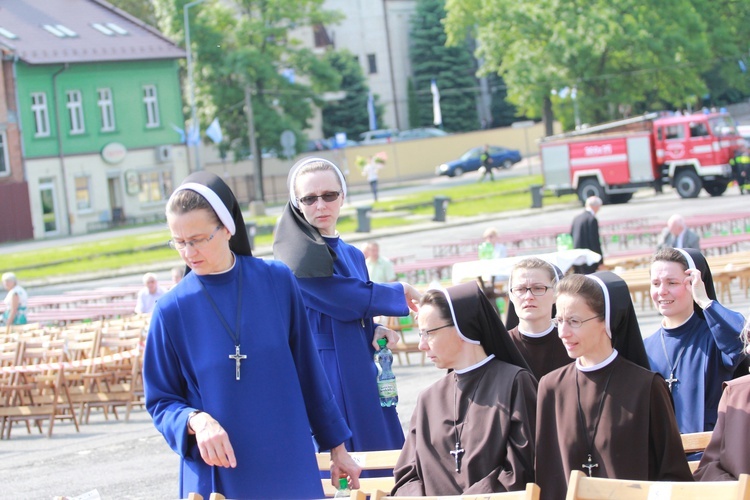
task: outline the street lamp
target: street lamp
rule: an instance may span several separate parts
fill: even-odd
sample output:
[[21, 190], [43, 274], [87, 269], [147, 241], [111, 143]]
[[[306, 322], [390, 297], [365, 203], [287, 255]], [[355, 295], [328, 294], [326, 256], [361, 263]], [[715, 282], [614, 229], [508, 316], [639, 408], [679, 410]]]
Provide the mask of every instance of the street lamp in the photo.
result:
[[[196, 105], [194, 87], [192, 63], [192, 51], [190, 37], [190, 28], [188, 11], [190, 7], [206, 2], [206, 0], [196, 0], [186, 4], [183, 9], [184, 13], [184, 20], [185, 40], [187, 56], [187, 70], [190, 102], [191, 106], [191, 127], [195, 127], [198, 132], [198, 136], [194, 143], [195, 153], [195, 167], [196, 171], [201, 170], [200, 149], [200, 131], [197, 119]], [[186, 142], [189, 142], [191, 134], [186, 128], [185, 132], [186, 136]]]

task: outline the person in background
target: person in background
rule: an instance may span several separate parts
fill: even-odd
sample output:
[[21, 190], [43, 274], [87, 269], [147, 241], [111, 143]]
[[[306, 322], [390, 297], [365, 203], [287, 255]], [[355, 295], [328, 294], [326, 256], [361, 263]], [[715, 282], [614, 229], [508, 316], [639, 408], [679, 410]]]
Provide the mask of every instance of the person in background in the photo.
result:
[[729, 162], [731, 166], [734, 179], [738, 186], [741, 195], [745, 194], [745, 185], [750, 183], [750, 152], [747, 145], [744, 144], [738, 148], [733, 157]]
[[430, 289], [421, 297], [418, 318], [420, 338], [419, 349], [427, 354], [437, 368], [450, 371], [420, 394], [411, 421], [407, 440], [394, 470], [396, 484], [393, 491], [395, 495], [416, 496], [461, 495], [524, 490], [526, 483], [534, 481], [534, 436], [536, 389], [537, 384], [524, 359], [515, 347], [496, 313], [475, 282], [470, 282], [443, 289]]
[[288, 266], [295, 275], [303, 296], [311, 329], [328, 379], [352, 434], [346, 445], [350, 451], [400, 449], [404, 442], [403, 430], [395, 407], [381, 407], [376, 379], [378, 370], [373, 361], [378, 339], [386, 338], [391, 349], [400, 341], [399, 333], [374, 323], [373, 318], [377, 316], [399, 317], [408, 316], [410, 308], [414, 310], [421, 294], [407, 282], [376, 283], [369, 280], [364, 255], [360, 250], [342, 240], [336, 228], [338, 219], [347, 191], [343, 175], [336, 165], [326, 159], [307, 157], [297, 162], [290, 171], [288, 183], [290, 197], [276, 228], [273, 247], [274, 257]]
[[170, 289], [177, 285], [183, 278], [185, 273], [185, 270], [184, 266], [176, 266], [171, 269], [172, 284]]
[[644, 340], [651, 368], [666, 379], [673, 399], [676, 417], [681, 433], [712, 431], [716, 423], [718, 407], [723, 383], [731, 379], [736, 369], [745, 358], [741, 336], [744, 320], [742, 313], [730, 310], [718, 302], [710, 269], [704, 256], [696, 249], [677, 249], [667, 248], [659, 251], [652, 257], [650, 274], [651, 280], [650, 295], [657, 310], [663, 317], [661, 327]]
[[695, 232], [688, 228], [683, 217], [678, 214], [674, 214], [668, 219], [667, 226], [662, 231], [658, 240], [657, 251], [666, 248], [692, 248], [696, 250], [700, 250], [700, 238]]
[[556, 320], [559, 336], [574, 362], [551, 372], [540, 379], [537, 402], [536, 453], [536, 482], [540, 487], [542, 500], [557, 500], [564, 497], [571, 470], [582, 470], [589, 476], [604, 478], [661, 481], [693, 481], [685, 455], [666, 383], [660, 375], [650, 370], [635, 312], [626, 282], [613, 273], [605, 271], [586, 275], [573, 274], [561, 279], [556, 288]]
[[146, 408], [168, 444], [180, 457], [179, 498], [185, 498], [193, 491], [207, 498], [215, 491], [229, 498], [324, 498], [312, 437], [332, 452], [332, 478], [337, 486], [339, 477], [350, 477], [352, 489], [359, 487], [359, 470], [343, 444], [351, 435], [340, 412], [318, 358], [299, 289], [289, 269], [281, 263], [253, 257], [239, 205], [230, 188], [217, 176], [203, 170], [189, 175], [167, 201], [166, 214], [172, 238], [170, 243], [191, 270], [177, 287], [158, 301], [151, 319], [143, 363]]
[[396, 276], [393, 264], [389, 259], [382, 256], [379, 252], [379, 244], [375, 241], [368, 241], [363, 250], [370, 280], [374, 282], [391, 282], [396, 281]]
[[506, 326], [513, 341], [526, 360], [537, 380], [551, 371], [568, 364], [572, 361], [559, 337], [557, 328], [552, 320], [555, 315], [555, 287], [562, 274], [556, 266], [536, 257], [529, 257], [520, 261], [513, 266], [508, 284], [510, 302]]
[[595, 196], [589, 196], [585, 202], [585, 210], [574, 218], [571, 229], [571, 234], [573, 242], [573, 248], [577, 248], [588, 249], [602, 256], [602, 259], [597, 263], [590, 265], [586, 264], [573, 266], [574, 272], [578, 274], [589, 274], [595, 272], [604, 262], [603, 255], [599, 233], [599, 225], [596, 216], [603, 203], [599, 197]]
[[144, 274], [142, 279], [144, 286], [137, 294], [135, 313], [140, 314], [147, 314], [152, 313], [157, 302], [166, 292], [158, 283], [157, 277], [154, 273], [148, 272]]
[[378, 202], [378, 188], [379, 170], [383, 168], [383, 162], [379, 161], [375, 156], [372, 156], [363, 168], [362, 173], [367, 179], [370, 186], [374, 201]]
[[12, 325], [21, 325], [27, 323], [26, 312], [28, 301], [28, 295], [24, 288], [19, 285], [16, 275], [11, 272], [7, 272], [2, 275], [2, 282], [3, 286], [8, 292], [4, 298], [5, 308], [2, 318], [2, 324], [6, 325], [6, 332], [10, 332]]
[[508, 256], [508, 252], [507, 248], [500, 240], [498, 230], [494, 227], [488, 227], [484, 232], [482, 236], [485, 243], [488, 243], [492, 245], [493, 254], [493, 258], [505, 258]]
[[490, 154], [489, 149], [489, 145], [485, 144], [485, 145], [480, 155], [480, 159], [481, 165], [483, 171], [481, 177], [479, 178], [479, 182], [483, 181], [488, 174], [491, 181], [494, 181], [493, 166], [493, 160]]

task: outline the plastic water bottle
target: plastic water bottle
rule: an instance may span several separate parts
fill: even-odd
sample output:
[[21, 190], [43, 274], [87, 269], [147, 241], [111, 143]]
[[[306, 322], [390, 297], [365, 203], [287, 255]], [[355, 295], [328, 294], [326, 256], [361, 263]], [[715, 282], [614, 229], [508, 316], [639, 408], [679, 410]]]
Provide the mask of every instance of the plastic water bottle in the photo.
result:
[[348, 481], [346, 477], [341, 477], [343, 478], [339, 478], [339, 486], [335, 494], [334, 493], [334, 498], [351, 498], [351, 493], [348, 485]]
[[395, 375], [392, 370], [393, 355], [390, 349], [386, 347], [387, 341], [384, 337], [377, 341], [380, 350], [374, 356], [376, 364], [378, 368], [377, 383], [381, 407], [387, 407], [396, 406], [398, 402], [398, 396]]

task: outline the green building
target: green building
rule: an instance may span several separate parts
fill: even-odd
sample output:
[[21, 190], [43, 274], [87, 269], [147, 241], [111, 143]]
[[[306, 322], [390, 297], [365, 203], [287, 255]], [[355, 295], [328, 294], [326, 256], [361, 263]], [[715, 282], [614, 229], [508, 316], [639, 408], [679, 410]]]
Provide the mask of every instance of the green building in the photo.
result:
[[[188, 156], [178, 131], [184, 127], [178, 62], [185, 52], [146, 24], [101, 0], [0, 0], [0, 44], [6, 106], [5, 141], [9, 154], [7, 184], [27, 189], [32, 238], [83, 233], [132, 221], [149, 221], [163, 217], [165, 202], [173, 189], [189, 172]], [[0, 241], [4, 241], [2, 224], [12, 224], [0, 219]], [[3, 129], [3, 110], [0, 106], [0, 133]], [[0, 196], [0, 208], [5, 214], [5, 207]]]

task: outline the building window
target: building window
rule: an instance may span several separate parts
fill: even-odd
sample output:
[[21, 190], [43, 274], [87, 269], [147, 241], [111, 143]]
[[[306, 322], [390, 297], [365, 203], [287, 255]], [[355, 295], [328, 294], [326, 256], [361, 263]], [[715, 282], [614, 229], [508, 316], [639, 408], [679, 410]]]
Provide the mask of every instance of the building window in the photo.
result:
[[326, 29], [324, 25], [320, 24], [313, 25], [314, 41], [316, 48], [323, 48], [333, 46], [333, 42]]
[[6, 176], [10, 174], [9, 156], [8, 154], [7, 137], [5, 132], [0, 132], [0, 176]]
[[369, 54], [367, 55], [368, 65], [368, 70], [369, 74], [376, 74], [377, 72], [377, 68], [376, 55], [374, 54]]
[[160, 126], [157, 92], [155, 85], [147, 85], [143, 87], [143, 100], [146, 112], [146, 127], [151, 128]]
[[97, 103], [100, 109], [101, 115], [101, 131], [106, 132], [115, 131], [115, 123], [113, 102], [111, 89], [107, 88], [98, 89], [98, 101]]
[[139, 202], [146, 203], [166, 201], [172, 193], [173, 189], [172, 176], [171, 171], [145, 171], [140, 173], [140, 185]]
[[70, 123], [70, 134], [83, 134], [85, 131], [81, 92], [78, 90], [66, 91], [67, 101], [67, 108], [69, 113]]
[[47, 108], [46, 93], [41, 92], [31, 94], [32, 104], [32, 111], [34, 115], [35, 125], [35, 137], [48, 137], [50, 133], [49, 117]]
[[78, 211], [86, 211], [91, 210], [91, 201], [90, 178], [89, 176], [79, 176], [75, 178], [76, 207]]

